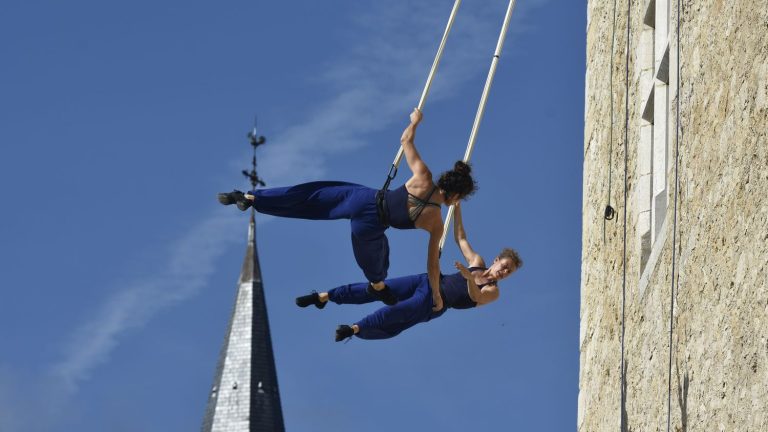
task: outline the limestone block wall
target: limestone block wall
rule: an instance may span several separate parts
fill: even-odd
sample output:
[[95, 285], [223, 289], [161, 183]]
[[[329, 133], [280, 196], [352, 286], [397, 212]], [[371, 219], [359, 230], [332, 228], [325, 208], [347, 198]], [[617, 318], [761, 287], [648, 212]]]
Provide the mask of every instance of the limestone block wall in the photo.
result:
[[[627, 1], [617, 2], [616, 31], [612, 36], [614, 1], [588, 0], [584, 151], [583, 220], [578, 431], [616, 431], [624, 415], [626, 431], [667, 431], [667, 399], [671, 398], [671, 431], [768, 431], [768, 0], [682, 0], [680, 40], [680, 92], [677, 88], [677, 0], [668, 1], [669, 27], [656, 25], [656, 34], [668, 33], [668, 70], [667, 105], [656, 102], [654, 116], [648, 116], [649, 72], [648, 59], [663, 60], [663, 51], [648, 43], [649, 1], [663, 5], [666, 0], [630, 0], [629, 95], [625, 93]], [[666, 147], [657, 145], [664, 140], [649, 133], [647, 118], [652, 118], [656, 136], [662, 129], [657, 114], [667, 109]], [[680, 97], [680, 127], [679, 155], [675, 150], [677, 93]], [[604, 222], [603, 211], [609, 200], [617, 212], [614, 220]], [[622, 321], [624, 325], [625, 398], [622, 402]], [[669, 340], [670, 304], [674, 301], [671, 353]], [[675, 260], [675, 296], [671, 297], [673, 251]], [[675, 160], [678, 164], [679, 190], [675, 202]], [[651, 226], [654, 234], [651, 241], [640, 236]], [[625, 97], [628, 97], [629, 121], [625, 129]], [[648, 139], [652, 139], [656, 150], [649, 154]], [[671, 364], [671, 389], [668, 393], [668, 373]], [[654, 172], [653, 188], [649, 182], [649, 170]], [[666, 165], [660, 162], [666, 151]]]

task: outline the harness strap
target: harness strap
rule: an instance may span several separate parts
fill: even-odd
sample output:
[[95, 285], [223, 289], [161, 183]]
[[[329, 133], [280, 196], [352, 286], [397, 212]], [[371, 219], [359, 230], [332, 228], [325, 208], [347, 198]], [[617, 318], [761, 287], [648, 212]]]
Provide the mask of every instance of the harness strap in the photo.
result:
[[387, 187], [390, 179], [388, 179], [387, 183], [384, 188], [376, 192], [376, 205], [379, 222], [386, 228], [390, 228], [390, 219], [385, 197], [386, 197]]
[[388, 209], [386, 203], [386, 193], [388, 190], [391, 182], [397, 174], [398, 168], [394, 163], [390, 168], [386, 181], [380, 190], [376, 194], [376, 203], [379, 222], [386, 228], [390, 228], [390, 221]]

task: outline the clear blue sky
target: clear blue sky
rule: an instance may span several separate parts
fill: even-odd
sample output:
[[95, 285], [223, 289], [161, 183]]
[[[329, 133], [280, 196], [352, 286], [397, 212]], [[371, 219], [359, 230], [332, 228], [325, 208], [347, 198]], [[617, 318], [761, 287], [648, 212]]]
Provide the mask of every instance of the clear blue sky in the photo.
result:
[[[247, 215], [217, 204], [215, 193], [247, 186], [239, 172], [251, 162], [246, 136], [255, 113], [268, 143], [259, 150], [259, 172], [270, 187], [317, 179], [346, 180], [378, 187], [383, 181], [412, 107], [416, 104], [453, 1], [449, 0], [366, 2], [348, 0], [273, 2], [126, 1], [5, 1], [0, 9], [0, 188], [4, 199], [0, 218], [0, 432], [190, 431], [199, 428], [234, 296], [247, 235]], [[575, 429], [578, 386], [578, 330], [586, 4], [569, 0], [519, 0], [472, 160], [480, 190], [463, 208], [470, 242], [489, 259], [504, 245], [518, 249], [526, 266], [502, 284], [500, 301], [476, 310], [454, 311], [387, 341], [332, 342], [335, 325], [356, 321], [377, 305], [296, 309], [295, 296], [363, 279], [352, 258], [347, 221], [320, 222], [259, 218], [258, 240], [287, 430], [292, 431], [562, 431]], [[464, 1], [415, 140], [425, 160], [436, 173], [462, 157], [506, 5], [506, 0]], [[426, 232], [390, 230], [391, 276], [425, 272]], [[449, 240], [442, 256], [442, 267], [449, 272], [459, 252]], [[405, 164], [395, 186], [408, 177]]]

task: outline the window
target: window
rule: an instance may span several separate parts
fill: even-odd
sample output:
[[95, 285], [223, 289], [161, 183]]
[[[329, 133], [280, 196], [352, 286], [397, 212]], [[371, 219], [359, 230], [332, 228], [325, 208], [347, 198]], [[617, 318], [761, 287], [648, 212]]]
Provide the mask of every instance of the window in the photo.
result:
[[639, 85], [640, 93], [643, 98], [637, 156], [638, 186], [636, 190], [637, 216], [637, 232], [640, 248], [641, 263], [640, 272], [644, 271], [653, 247], [660, 232], [666, 216], [668, 197], [667, 185], [669, 116], [669, 0], [649, 0], [646, 6], [638, 51], [638, 64], [640, 68]]

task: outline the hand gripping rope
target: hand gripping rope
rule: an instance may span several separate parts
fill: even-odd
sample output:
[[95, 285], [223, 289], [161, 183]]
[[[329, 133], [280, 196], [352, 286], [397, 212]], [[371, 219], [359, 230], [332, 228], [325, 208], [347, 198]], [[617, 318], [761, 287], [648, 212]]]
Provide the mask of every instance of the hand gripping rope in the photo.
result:
[[[472, 128], [463, 161], [468, 162], [472, 153], [480, 123], [484, 114], [485, 106], [498, 63], [515, 4], [517, 0], [510, 0], [508, 6], [491, 64], [490, 68], [482, 94]], [[439, 244], [440, 252], [442, 250], [453, 215], [455, 207], [451, 206], [446, 217], [443, 234]]]
[[[462, 0], [455, 0], [455, 2], [450, 15], [429, 74], [417, 107], [418, 111], [422, 111], [425, 102], [432, 84], [433, 79], [441, 59], [445, 45], [459, 7]], [[390, 182], [394, 179], [397, 174], [399, 164], [402, 158], [404, 151], [401, 145], [391, 166], [384, 185], [380, 192], [380, 196], [389, 188]]]

